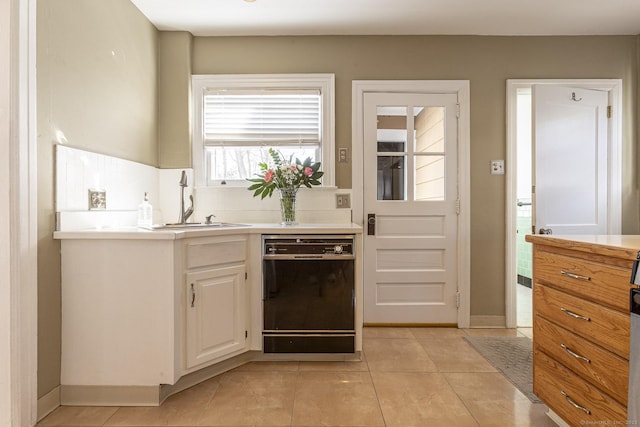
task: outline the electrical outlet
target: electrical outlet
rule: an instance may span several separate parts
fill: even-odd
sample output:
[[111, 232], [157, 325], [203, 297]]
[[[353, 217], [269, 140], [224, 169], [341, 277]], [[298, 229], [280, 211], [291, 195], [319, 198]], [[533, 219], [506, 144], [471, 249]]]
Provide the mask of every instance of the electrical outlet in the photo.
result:
[[106, 210], [106, 191], [102, 190], [88, 189], [88, 200], [89, 210]]
[[336, 204], [337, 208], [341, 209], [342, 208], [350, 208], [350, 195], [348, 194], [336, 194]]
[[348, 148], [338, 148], [338, 162], [341, 163], [348, 163]]
[[504, 160], [491, 160], [491, 174], [503, 174], [505, 173], [504, 166]]

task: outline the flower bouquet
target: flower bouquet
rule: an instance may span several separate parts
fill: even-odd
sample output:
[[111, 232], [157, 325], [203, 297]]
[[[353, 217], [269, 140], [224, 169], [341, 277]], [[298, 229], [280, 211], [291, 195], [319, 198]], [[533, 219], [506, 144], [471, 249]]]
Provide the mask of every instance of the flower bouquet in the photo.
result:
[[263, 199], [268, 196], [270, 197], [277, 188], [280, 193], [280, 199], [282, 218], [282, 223], [286, 225], [296, 224], [295, 215], [295, 203], [297, 190], [303, 185], [308, 188], [321, 184], [320, 179], [324, 174], [320, 169], [321, 162], [312, 163], [310, 156], [301, 162], [297, 157], [293, 162], [293, 155], [287, 159], [279, 152], [269, 147], [270, 164], [263, 162], [259, 163], [260, 173], [256, 174], [259, 178], [252, 178], [247, 180], [253, 183], [247, 190], [254, 191], [253, 197], [259, 196]]

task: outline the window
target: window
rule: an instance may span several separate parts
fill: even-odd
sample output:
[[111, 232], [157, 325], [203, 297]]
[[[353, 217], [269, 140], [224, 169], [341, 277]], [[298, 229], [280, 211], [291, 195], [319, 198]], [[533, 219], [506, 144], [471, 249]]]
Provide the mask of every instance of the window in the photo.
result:
[[194, 121], [193, 148], [194, 169], [197, 185], [215, 185], [246, 186], [246, 178], [253, 177], [258, 170], [258, 163], [268, 161], [268, 147], [274, 147], [287, 156], [292, 155], [301, 159], [309, 157], [322, 163], [324, 186], [334, 186], [333, 160], [334, 155], [334, 76], [330, 74], [296, 74], [292, 75], [205, 75], [193, 76]]

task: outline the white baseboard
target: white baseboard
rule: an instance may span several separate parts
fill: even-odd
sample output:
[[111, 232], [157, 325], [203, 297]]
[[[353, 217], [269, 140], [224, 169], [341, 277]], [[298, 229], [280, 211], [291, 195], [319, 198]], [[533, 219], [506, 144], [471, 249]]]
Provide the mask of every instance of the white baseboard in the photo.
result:
[[470, 315], [470, 328], [506, 328], [506, 316], [476, 315]]
[[37, 400], [37, 419], [38, 423], [41, 420], [60, 406], [60, 386], [58, 386]]
[[60, 401], [61, 405], [70, 406], [159, 406], [160, 386], [101, 386], [79, 385], [61, 385]]

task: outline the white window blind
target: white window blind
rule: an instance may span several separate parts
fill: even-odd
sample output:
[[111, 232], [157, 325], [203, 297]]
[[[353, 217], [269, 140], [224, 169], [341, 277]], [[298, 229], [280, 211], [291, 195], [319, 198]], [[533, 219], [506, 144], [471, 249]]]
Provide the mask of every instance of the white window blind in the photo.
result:
[[287, 156], [292, 155], [301, 159], [309, 157], [322, 163], [322, 169], [325, 173], [322, 180], [323, 186], [334, 186], [335, 88], [335, 77], [331, 74], [243, 74], [237, 75], [192, 75], [193, 115], [193, 161], [196, 186], [214, 186], [221, 185], [246, 187], [246, 179], [254, 176], [259, 162], [269, 161], [267, 149], [272, 146]]
[[209, 92], [204, 95], [203, 134], [205, 146], [228, 146], [232, 145], [255, 146], [267, 145], [271, 146], [296, 144], [305, 145], [319, 145], [321, 142], [322, 110], [320, 90], [252, 90], [226, 90]]

